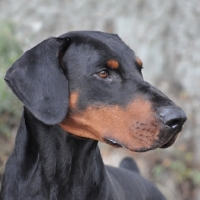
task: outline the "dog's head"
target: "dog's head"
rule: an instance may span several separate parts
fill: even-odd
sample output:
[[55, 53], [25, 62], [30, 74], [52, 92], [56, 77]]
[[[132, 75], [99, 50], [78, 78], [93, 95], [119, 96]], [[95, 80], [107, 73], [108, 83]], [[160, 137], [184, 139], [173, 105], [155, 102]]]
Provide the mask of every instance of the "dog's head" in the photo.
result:
[[5, 79], [13, 91], [35, 117], [44, 123], [51, 125], [58, 124], [66, 131], [76, 136], [105, 142], [117, 147], [124, 147], [133, 151], [146, 151], [160, 147], [164, 148], [172, 145], [178, 136], [186, 119], [185, 113], [160, 91], [143, 80], [141, 71], [142, 67], [142, 62], [135, 54], [117, 35], [99, 32], [84, 32], [71, 32], [63, 35], [58, 38], [51, 38], [44, 41], [32, 49], [28, 51], [18, 60], [13, 65], [8, 71]]

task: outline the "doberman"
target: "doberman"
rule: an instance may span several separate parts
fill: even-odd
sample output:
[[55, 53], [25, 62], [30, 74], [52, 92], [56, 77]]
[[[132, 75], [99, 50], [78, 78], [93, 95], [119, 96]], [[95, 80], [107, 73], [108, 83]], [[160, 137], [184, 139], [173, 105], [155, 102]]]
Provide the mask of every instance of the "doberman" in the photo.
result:
[[54, 37], [47, 39], [25, 53], [14, 63], [5, 76], [5, 80], [15, 94], [24, 103], [24, 110], [16, 138], [15, 148], [7, 162], [0, 196], [0, 200], [108, 200], [161, 200], [165, 199], [156, 187], [141, 176], [133, 160], [125, 157], [119, 168], [104, 166], [98, 147], [98, 140], [116, 147], [123, 147], [135, 152], [142, 152], [158, 148], [167, 148], [173, 144], [181, 131], [186, 118], [185, 112], [157, 89], [144, 81], [141, 73], [142, 62], [135, 54], [117, 35], [92, 31], [78, 31], [68, 33], [56, 38]]

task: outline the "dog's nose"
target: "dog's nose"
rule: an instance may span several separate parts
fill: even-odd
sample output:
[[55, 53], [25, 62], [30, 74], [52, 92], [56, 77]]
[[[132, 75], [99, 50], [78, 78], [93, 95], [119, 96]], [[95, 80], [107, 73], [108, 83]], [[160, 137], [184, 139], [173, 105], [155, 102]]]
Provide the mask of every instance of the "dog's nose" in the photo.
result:
[[174, 130], [181, 129], [187, 118], [185, 113], [180, 107], [176, 106], [166, 106], [161, 109], [159, 114], [164, 124], [170, 128], [170, 129]]

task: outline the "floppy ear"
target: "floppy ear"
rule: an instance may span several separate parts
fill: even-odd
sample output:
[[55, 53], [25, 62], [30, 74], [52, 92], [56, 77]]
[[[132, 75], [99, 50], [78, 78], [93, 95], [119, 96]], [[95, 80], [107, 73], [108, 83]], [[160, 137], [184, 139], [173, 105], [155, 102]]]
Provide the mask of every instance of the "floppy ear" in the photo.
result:
[[41, 121], [46, 124], [52, 125], [61, 122], [65, 117], [67, 113], [68, 103], [68, 82], [62, 71], [60, 64], [60, 60], [62, 56], [68, 47], [70, 42], [70, 38], [49, 38], [23, 54], [11, 67], [6, 73], [5, 80], [9, 86], [15, 94], [31, 112], [35, 117]]

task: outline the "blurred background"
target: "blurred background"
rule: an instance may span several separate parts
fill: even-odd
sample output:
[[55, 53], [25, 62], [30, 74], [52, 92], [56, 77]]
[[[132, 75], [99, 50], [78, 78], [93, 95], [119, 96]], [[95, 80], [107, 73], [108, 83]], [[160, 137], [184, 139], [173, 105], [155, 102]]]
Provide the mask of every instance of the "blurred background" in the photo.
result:
[[22, 105], [7, 87], [3, 79], [6, 71], [11, 65], [22, 53], [48, 37], [53, 36], [58, 36], [66, 32], [74, 30], [98, 30], [118, 34], [136, 53], [142, 60], [144, 64], [143, 74], [144, 79], [157, 87], [166, 94], [186, 111], [188, 119], [183, 131], [176, 144], [168, 149], [163, 150], [159, 149], [144, 153], [132, 153], [126, 150], [116, 149], [104, 144], [100, 144], [101, 150], [105, 163], [117, 166], [122, 158], [127, 155], [134, 157], [145, 177], [151, 180], [156, 184], [169, 200], [200, 200], [200, 65], [200, 0], [194, 0], [190, 1], [184, 0], [170, 0], [166, 1], [160, 0], [103, 0], [99, 1], [93, 0], [56, 0], [36, 0], [32, 1], [22, 0], [0, 0], [0, 182], [1, 182], [6, 160], [12, 150], [14, 144], [14, 140], [22, 109]]

